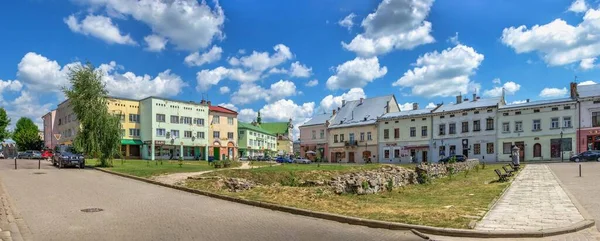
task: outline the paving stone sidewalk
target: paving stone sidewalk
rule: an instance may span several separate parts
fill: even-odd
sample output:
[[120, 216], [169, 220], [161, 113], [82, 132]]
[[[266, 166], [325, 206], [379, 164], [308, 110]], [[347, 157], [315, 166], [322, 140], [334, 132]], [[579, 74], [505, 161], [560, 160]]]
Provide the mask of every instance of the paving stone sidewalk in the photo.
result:
[[475, 229], [482, 230], [518, 230], [525, 231], [550, 229], [551, 228], [565, 227], [584, 220], [584, 218], [580, 213], [567, 194], [556, 179], [547, 165], [537, 164], [535, 165], [528, 165], [521, 171], [505, 194], [480, 222], [476, 225]]

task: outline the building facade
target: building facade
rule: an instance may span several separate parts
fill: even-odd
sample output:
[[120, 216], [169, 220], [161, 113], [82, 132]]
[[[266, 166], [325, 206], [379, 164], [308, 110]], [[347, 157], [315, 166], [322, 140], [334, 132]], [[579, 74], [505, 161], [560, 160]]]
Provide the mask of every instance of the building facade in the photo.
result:
[[57, 105], [55, 117], [56, 127], [56, 131], [55, 131], [58, 135], [54, 138], [57, 139], [56, 145], [72, 145], [75, 138], [81, 127], [76, 115], [74, 113], [69, 100], [68, 99]]
[[496, 150], [496, 114], [498, 107], [505, 105], [504, 97], [482, 99], [474, 94], [472, 100], [465, 98], [463, 99], [461, 95], [457, 96], [455, 103], [441, 105], [432, 113], [433, 119], [432, 125], [433, 131], [432, 150], [433, 154], [432, 157], [434, 162], [451, 155], [464, 155], [470, 158], [476, 158], [482, 161], [489, 162], [497, 161]]
[[413, 110], [388, 113], [379, 118], [377, 122], [378, 129], [379, 155], [379, 163], [386, 163], [417, 162], [429, 162], [431, 158], [430, 146], [432, 129], [432, 117], [431, 113], [434, 109], [433, 108], [423, 109], [418, 109], [418, 104], [414, 103]]
[[137, 100], [122, 98], [116, 98], [112, 97], [107, 99], [108, 112], [111, 114], [120, 118], [121, 128], [121, 154], [124, 158], [131, 159], [137, 159], [141, 158], [141, 147], [143, 143], [141, 139], [140, 110], [140, 102]]
[[330, 162], [359, 163], [372, 162], [378, 162], [378, 135], [377, 118], [389, 113], [398, 112], [399, 108], [396, 100], [393, 95], [383, 96], [352, 101], [343, 101], [342, 106], [336, 113], [329, 126], [328, 144], [330, 154], [328, 155]]
[[143, 143], [142, 150], [142, 158], [151, 160], [160, 159], [208, 160], [208, 128], [209, 108], [207, 104], [192, 102], [187, 102], [172, 100], [156, 97], [150, 97], [140, 100], [140, 119], [141, 131], [140, 136]]
[[258, 124], [264, 129], [276, 135], [277, 141], [277, 155], [293, 155], [293, 131], [292, 118], [287, 122], [261, 122], [260, 112], [259, 111], [257, 119]]
[[[318, 159], [325, 161], [329, 158], [325, 153], [329, 153], [328, 144], [328, 128], [331, 118], [336, 114], [319, 114], [314, 116], [308, 121], [299, 127], [300, 140], [299, 147], [299, 155], [302, 157], [307, 158], [314, 161]], [[332, 112], [335, 113], [336, 109]]]
[[238, 122], [238, 137], [239, 153], [239, 157], [253, 157], [272, 156], [277, 153], [277, 139], [276, 135], [262, 128], [257, 122], [252, 123]]
[[578, 110], [579, 124], [577, 132], [578, 146], [578, 153], [589, 150], [600, 150], [600, 84], [588, 85], [581, 85], [579, 86], [571, 84], [571, 89], [575, 88], [575, 91], [578, 95], [577, 99], [579, 106]]
[[211, 105], [210, 101], [207, 102], [209, 109], [209, 118], [211, 122], [209, 129], [209, 156], [213, 156], [215, 160], [237, 159], [238, 155], [238, 127], [237, 112], [223, 107]]
[[57, 129], [57, 124], [59, 124], [55, 121], [56, 115], [56, 110], [52, 110], [42, 117], [43, 121], [43, 134], [44, 146], [45, 148], [54, 149], [55, 147], [58, 143], [58, 141], [55, 134], [58, 134]]

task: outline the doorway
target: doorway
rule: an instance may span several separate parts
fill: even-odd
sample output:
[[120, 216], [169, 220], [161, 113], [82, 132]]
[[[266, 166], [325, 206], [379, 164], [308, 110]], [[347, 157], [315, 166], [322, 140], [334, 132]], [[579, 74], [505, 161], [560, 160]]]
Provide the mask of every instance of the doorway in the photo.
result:
[[525, 153], [524, 142], [515, 142], [515, 144], [519, 149], [519, 159], [520, 161], [524, 161]]
[[463, 156], [468, 157], [468, 156], [469, 152], [468, 154], [469, 150], [467, 149], [463, 149], [463, 153], [462, 151]]
[[220, 148], [218, 147], [214, 147], [213, 150], [213, 156], [215, 161], [220, 160]]
[[349, 157], [348, 155], [349, 164], [350, 163], [355, 163], [354, 152], [348, 152]]
[[424, 162], [428, 162], [428, 158], [427, 160], [428, 155], [428, 151], [422, 151], [422, 161]]

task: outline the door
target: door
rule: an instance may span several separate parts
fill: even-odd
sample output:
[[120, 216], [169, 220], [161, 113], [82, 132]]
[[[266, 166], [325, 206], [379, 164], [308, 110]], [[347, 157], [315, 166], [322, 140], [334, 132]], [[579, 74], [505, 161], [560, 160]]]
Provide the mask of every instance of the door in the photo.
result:
[[349, 155], [348, 157], [349, 163], [355, 163], [354, 154], [354, 152], [349, 152], [348, 155]]
[[463, 149], [463, 153], [462, 151], [463, 156], [468, 157], [468, 151], [470, 150], [466, 149]]
[[422, 151], [422, 161], [424, 162], [428, 162], [428, 158], [427, 160], [428, 155], [428, 151]]
[[218, 147], [214, 147], [213, 150], [213, 156], [215, 161], [218, 160], [220, 160], [220, 148]]
[[[515, 142], [515, 144], [519, 149], [519, 159], [520, 161], [524, 161], [525, 153], [524, 142]], [[511, 151], [512, 153], [512, 150]]]

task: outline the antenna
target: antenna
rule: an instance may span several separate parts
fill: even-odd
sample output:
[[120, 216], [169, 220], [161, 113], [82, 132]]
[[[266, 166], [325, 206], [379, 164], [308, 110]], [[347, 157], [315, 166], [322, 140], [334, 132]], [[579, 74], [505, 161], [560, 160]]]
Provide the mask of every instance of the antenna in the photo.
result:
[[575, 74], [574, 78], [574, 82], [577, 83], [577, 80], [578, 78]]

